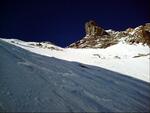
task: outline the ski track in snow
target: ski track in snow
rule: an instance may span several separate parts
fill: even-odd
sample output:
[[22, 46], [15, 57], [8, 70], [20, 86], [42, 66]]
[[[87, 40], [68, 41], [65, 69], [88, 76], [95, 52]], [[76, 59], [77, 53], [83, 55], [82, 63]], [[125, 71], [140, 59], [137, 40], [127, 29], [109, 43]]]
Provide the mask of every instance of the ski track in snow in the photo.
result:
[[150, 112], [150, 84], [146, 82], [124, 75], [95, 66], [87, 65], [75, 62], [71, 62], [54, 58], [43, 56], [33, 53], [27, 51], [18, 47], [14, 46], [0, 40], [0, 111], [22, 112], [26, 112], [30, 111], [35, 112], [41, 111], [40, 112], [78, 112], [94, 112], [98, 111], [105, 112]]

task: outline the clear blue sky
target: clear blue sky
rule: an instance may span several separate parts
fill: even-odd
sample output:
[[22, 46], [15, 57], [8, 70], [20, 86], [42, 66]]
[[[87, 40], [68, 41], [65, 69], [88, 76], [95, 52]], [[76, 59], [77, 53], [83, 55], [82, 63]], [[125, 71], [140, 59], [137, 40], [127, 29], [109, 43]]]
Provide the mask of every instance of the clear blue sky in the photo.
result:
[[27, 41], [50, 41], [60, 46], [64, 47], [82, 38], [85, 34], [84, 30], [84, 26], [85, 22], [91, 20], [95, 20], [99, 25], [105, 29], [124, 30], [129, 27], [135, 27], [145, 23], [150, 22], [150, 4], [149, 0], [40, 0], [42, 1], [36, 0], [0, 0], [0, 37], [11, 38], [16, 38], [21, 39]]

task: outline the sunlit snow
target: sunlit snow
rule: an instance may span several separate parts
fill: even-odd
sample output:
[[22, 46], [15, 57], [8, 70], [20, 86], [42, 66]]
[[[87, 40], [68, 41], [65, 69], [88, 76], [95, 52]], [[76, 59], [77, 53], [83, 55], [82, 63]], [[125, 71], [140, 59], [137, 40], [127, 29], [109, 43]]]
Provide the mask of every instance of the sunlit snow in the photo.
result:
[[[20, 47], [35, 53], [46, 56], [53, 57], [69, 61], [74, 61], [90, 65], [101, 67], [107, 69], [124, 74], [130, 76], [149, 82], [150, 82], [150, 74], [149, 70], [150, 66], [150, 49], [147, 45], [137, 44], [130, 45], [126, 43], [122, 40], [119, 41], [121, 42], [117, 44], [109, 47], [105, 49], [79, 49], [65, 48], [61, 48], [57, 46], [50, 44], [48, 45], [51, 46], [58, 49], [58, 50], [49, 49], [47, 48], [43, 48], [36, 46], [32, 46], [31, 44], [37, 43], [35, 42], [29, 42], [19, 41], [15, 39], [3, 39], [3, 40]], [[16, 43], [12, 43], [13, 40]], [[142, 56], [140, 58], [140, 55], [144, 55]], [[45, 43], [42, 44], [45, 45]]]
[[[148, 83], [146, 78], [139, 76], [138, 75], [139, 79], [135, 79], [139, 72], [146, 74], [139, 65], [147, 66], [149, 64], [146, 63], [148, 60], [147, 56], [139, 58], [133, 58], [131, 57], [138, 54], [121, 54], [121, 59], [115, 58], [110, 50], [110, 54], [108, 54], [109, 48], [105, 53], [104, 50], [82, 49], [78, 50], [74, 49], [65, 49], [59, 48], [59, 50], [42, 48], [30, 45], [24, 42], [19, 42], [15, 44], [16, 46], [13, 45], [0, 40], [0, 112], [150, 112], [150, 84]], [[116, 67], [114, 69], [121, 71], [121, 66], [125, 68], [132, 64], [135, 66], [129, 73], [134, 75], [134, 78], [113, 71], [107, 70], [100, 66]], [[144, 48], [148, 47], [141, 46], [140, 52], [147, 53]], [[111, 50], [115, 49], [117, 47], [113, 46]], [[86, 62], [91, 65], [82, 64]], [[122, 47], [122, 43], [121, 45], [116, 45], [117, 46]], [[99, 55], [94, 55], [92, 54], [101, 54]], [[99, 65], [97, 66], [91, 66], [93, 65]], [[33, 52], [26, 51], [28, 50]], [[34, 52], [39, 54], [32, 53]], [[117, 67], [114, 66], [120, 65]], [[146, 81], [139, 80], [141, 79]], [[120, 55], [118, 51], [118, 55]], [[137, 63], [139, 64], [137, 67]], [[140, 69], [140, 71], [136, 70]]]

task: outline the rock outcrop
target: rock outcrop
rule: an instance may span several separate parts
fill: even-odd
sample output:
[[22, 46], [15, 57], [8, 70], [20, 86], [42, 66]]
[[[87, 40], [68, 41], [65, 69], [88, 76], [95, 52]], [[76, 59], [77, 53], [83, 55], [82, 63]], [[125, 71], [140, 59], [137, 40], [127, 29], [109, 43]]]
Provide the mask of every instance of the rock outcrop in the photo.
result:
[[138, 43], [147, 44], [149, 47], [150, 45], [150, 23], [147, 23], [144, 25], [139, 26], [135, 28], [129, 28], [124, 31], [117, 31], [109, 30], [105, 30], [97, 25], [95, 21], [90, 21], [85, 24], [85, 33], [86, 33], [85, 37], [78, 41], [70, 45], [69, 46], [69, 47], [74, 48], [106, 48], [110, 46], [118, 43], [120, 39], [121, 39], [130, 44]]
[[131, 36], [125, 39], [125, 40], [130, 43], [132, 44], [133, 43], [141, 43], [146, 44], [150, 46], [150, 25], [148, 22], [147, 24], [139, 26], [134, 29], [130, 30], [128, 29], [126, 30], [127, 34], [128, 37], [129, 35]]
[[95, 21], [90, 21], [85, 24], [86, 37], [92, 37], [97, 36], [108, 35], [107, 31], [106, 33], [105, 30], [98, 26]]
[[69, 47], [78, 48], [105, 48], [111, 45], [116, 43], [117, 42], [113, 40], [113, 37], [102, 28], [97, 25], [95, 21], [90, 21], [85, 24], [85, 28], [86, 36], [82, 39], [70, 45]]

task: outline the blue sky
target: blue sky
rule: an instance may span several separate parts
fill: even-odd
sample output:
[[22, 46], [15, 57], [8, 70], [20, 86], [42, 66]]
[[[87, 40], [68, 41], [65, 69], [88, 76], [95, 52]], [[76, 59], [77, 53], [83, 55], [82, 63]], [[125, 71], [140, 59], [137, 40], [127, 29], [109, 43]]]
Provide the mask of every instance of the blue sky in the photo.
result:
[[105, 29], [124, 30], [129, 27], [135, 27], [145, 23], [150, 22], [150, 10], [149, 6], [150, 2], [147, 0], [90, 0], [36, 0], [0, 0], [0, 37], [12, 38], [16, 38], [27, 41], [50, 41], [60, 46], [64, 47], [82, 38], [85, 34], [84, 29], [84, 23], [90, 20], [95, 20], [99, 26]]

